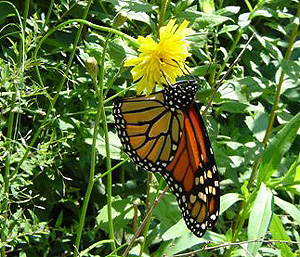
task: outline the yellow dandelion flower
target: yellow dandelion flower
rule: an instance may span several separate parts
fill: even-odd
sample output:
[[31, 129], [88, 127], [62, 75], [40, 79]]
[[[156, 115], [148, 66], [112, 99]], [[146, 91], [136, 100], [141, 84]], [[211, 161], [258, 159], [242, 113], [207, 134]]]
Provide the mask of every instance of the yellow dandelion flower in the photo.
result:
[[192, 30], [186, 27], [190, 24], [186, 20], [179, 26], [175, 24], [175, 20], [170, 20], [166, 26], [160, 28], [159, 33], [159, 43], [155, 42], [150, 36], [143, 37], [139, 36], [137, 40], [140, 45], [138, 49], [139, 53], [138, 57], [134, 57], [126, 60], [123, 66], [135, 66], [132, 70], [133, 80], [138, 81], [137, 92], [139, 94], [145, 89], [147, 94], [151, 93], [156, 84], [160, 86], [163, 83], [168, 83], [166, 82], [175, 83], [176, 77], [183, 75], [184, 65], [187, 57], [191, 55], [188, 50], [189, 43], [184, 40], [186, 36], [190, 34]]

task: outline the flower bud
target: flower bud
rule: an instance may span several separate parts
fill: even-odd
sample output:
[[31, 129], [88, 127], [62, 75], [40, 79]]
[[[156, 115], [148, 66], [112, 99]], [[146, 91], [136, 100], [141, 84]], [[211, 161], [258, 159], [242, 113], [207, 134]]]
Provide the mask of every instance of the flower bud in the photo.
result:
[[97, 60], [93, 57], [89, 57], [86, 59], [85, 66], [86, 64], [86, 69], [90, 76], [94, 78], [97, 76], [98, 72], [98, 65]]
[[121, 12], [118, 12], [114, 18], [113, 23], [113, 27], [116, 28], [122, 25], [127, 19], [127, 13], [123, 11], [119, 11]]

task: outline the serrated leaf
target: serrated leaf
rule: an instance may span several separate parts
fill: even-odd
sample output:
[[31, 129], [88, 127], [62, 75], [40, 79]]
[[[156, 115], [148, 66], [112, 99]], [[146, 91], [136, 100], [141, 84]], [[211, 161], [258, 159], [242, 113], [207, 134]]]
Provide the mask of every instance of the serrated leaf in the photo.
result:
[[[254, 201], [252, 209], [250, 213], [247, 233], [248, 235], [248, 240], [258, 239], [261, 237], [265, 236], [269, 226], [272, 216], [273, 195], [270, 189], [266, 187], [264, 183], [261, 183], [261, 185], [257, 195]], [[260, 242], [256, 242], [248, 245], [247, 250], [255, 257], [258, 252], [258, 250], [262, 243]]]

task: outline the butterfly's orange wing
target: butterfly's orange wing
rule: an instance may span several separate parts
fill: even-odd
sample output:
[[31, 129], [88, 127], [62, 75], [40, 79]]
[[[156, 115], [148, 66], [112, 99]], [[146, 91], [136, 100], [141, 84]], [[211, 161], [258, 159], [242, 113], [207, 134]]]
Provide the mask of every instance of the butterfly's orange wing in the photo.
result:
[[[136, 164], [149, 171], [156, 172], [160, 172], [163, 176], [177, 199], [185, 221], [187, 225], [194, 234], [200, 237], [203, 235], [207, 228], [213, 226], [216, 221], [219, 214], [220, 196], [220, 192], [217, 171], [213, 154], [209, 139], [203, 121], [196, 104], [187, 104], [187, 101], [193, 101], [191, 94], [185, 95], [181, 89], [181, 85], [188, 82], [175, 83], [176, 88], [172, 88], [167, 93], [163, 91], [152, 94], [148, 96], [143, 96], [121, 99], [115, 102], [113, 112], [118, 133], [123, 146], [124, 151], [131, 157]], [[193, 85], [188, 85], [193, 91]]]
[[193, 233], [200, 237], [202, 237], [207, 228], [214, 225], [219, 214], [220, 197], [220, 193], [217, 170], [212, 150], [204, 124], [195, 104], [190, 106], [184, 117], [184, 125], [181, 140], [178, 148], [174, 157], [167, 167], [163, 174], [169, 186], [177, 198], [180, 207], [185, 221], [187, 225]]

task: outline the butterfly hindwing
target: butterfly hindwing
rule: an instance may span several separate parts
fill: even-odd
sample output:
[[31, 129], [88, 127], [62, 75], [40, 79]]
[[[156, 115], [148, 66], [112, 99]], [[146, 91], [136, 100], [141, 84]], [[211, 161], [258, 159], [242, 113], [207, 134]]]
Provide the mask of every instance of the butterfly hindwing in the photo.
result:
[[174, 158], [167, 167], [163, 175], [169, 186], [176, 197], [184, 219], [190, 230], [196, 235], [200, 237], [204, 234], [207, 228], [212, 226], [217, 220], [219, 208], [219, 186], [216, 166], [208, 136], [202, 119], [200, 115], [196, 104], [193, 104], [185, 114], [185, 120], [183, 132], [180, 144]]

